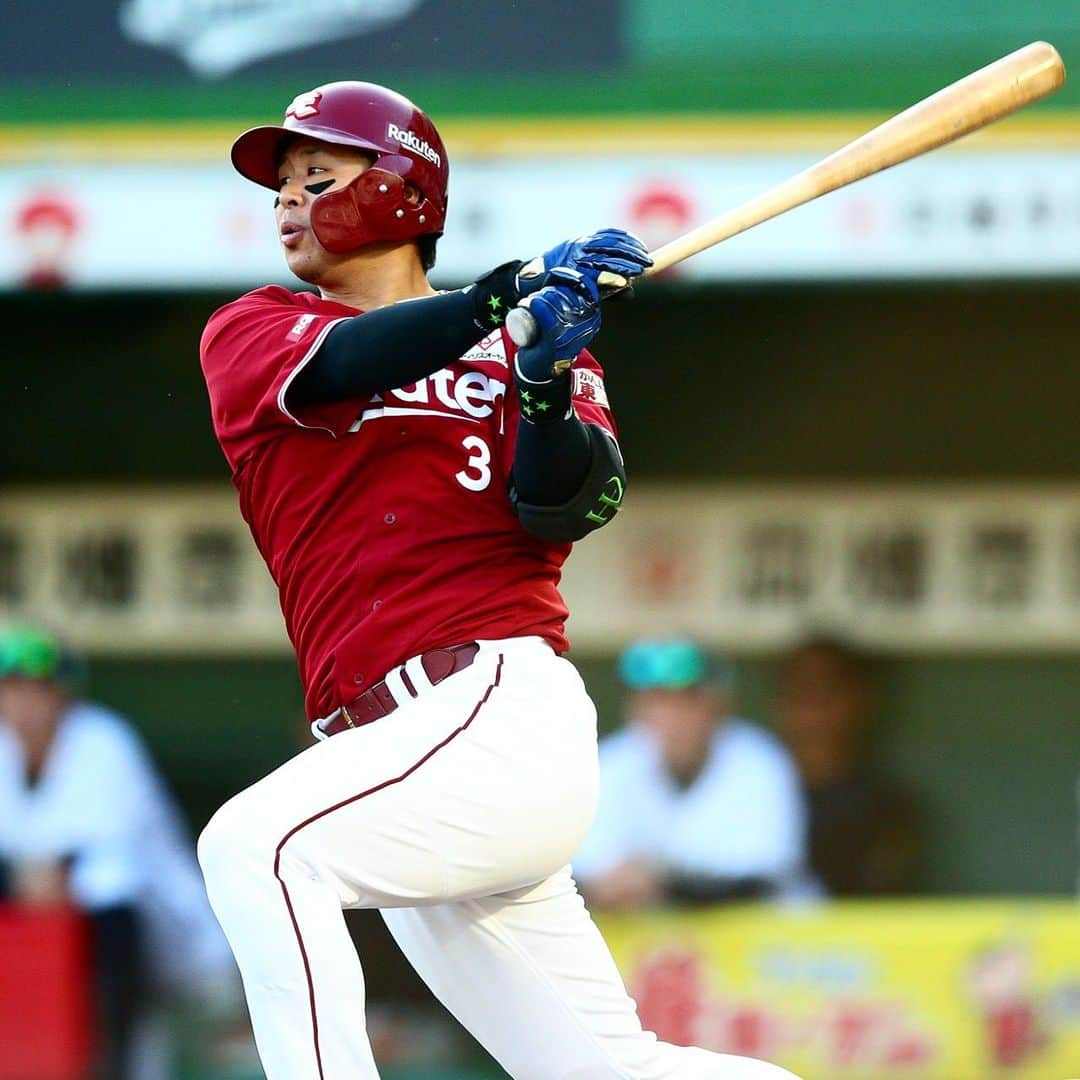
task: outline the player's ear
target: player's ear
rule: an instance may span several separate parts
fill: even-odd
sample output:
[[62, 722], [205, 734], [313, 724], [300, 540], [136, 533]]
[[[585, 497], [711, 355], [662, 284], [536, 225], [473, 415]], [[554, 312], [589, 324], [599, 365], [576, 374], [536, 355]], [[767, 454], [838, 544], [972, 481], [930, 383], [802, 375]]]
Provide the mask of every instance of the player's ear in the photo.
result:
[[422, 200], [422, 194], [417, 186], [410, 182], [406, 182], [405, 187], [405, 197], [408, 203], [413, 206], [419, 205]]

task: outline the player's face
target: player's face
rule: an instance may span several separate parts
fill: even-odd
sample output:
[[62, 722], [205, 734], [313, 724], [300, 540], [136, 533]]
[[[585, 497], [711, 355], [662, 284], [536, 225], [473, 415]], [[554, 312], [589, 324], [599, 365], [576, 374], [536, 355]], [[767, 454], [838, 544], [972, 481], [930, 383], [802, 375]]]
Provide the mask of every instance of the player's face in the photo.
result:
[[371, 163], [371, 156], [354, 148], [337, 146], [311, 139], [302, 139], [288, 145], [278, 168], [279, 194], [274, 207], [279, 236], [289, 269], [302, 280], [317, 283], [325, 270], [347, 257], [328, 253], [319, 243], [310, 227], [311, 205], [325, 192], [339, 190], [365, 171]]

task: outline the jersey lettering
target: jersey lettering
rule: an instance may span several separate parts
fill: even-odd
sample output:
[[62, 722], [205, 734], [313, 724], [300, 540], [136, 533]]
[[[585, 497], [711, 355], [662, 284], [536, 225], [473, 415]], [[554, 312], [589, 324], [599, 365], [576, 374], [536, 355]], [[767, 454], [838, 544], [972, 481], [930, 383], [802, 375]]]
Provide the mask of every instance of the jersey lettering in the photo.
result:
[[449, 369], [442, 369], [428, 377], [434, 389], [436, 398], [441, 404], [450, 409], [457, 408], [455, 401], [447, 392], [447, 385], [454, 380], [454, 373]]
[[470, 422], [478, 422], [492, 416], [498, 410], [498, 430], [501, 435], [504, 430], [506, 382], [477, 371], [468, 371], [458, 374], [446, 367], [412, 384], [372, 396], [368, 406], [348, 430], [356, 433], [364, 423], [372, 420], [405, 415], [414, 415], [466, 420]]
[[505, 384], [491, 379], [479, 372], [467, 372], [456, 381], [454, 388], [454, 402], [471, 417], [482, 418], [489, 416], [493, 410], [489, 403], [495, 400], [493, 392], [496, 385], [500, 396], [505, 392]]
[[461, 357], [463, 361], [474, 364], [482, 362], [494, 362], [505, 368], [509, 366], [501, 331], [496, 330], [480, 341]]
[[288, 340], [295, 341], [299, 341], [317, 316], [310, 313], [299, 317], [287, 335]]
[[470, 418], [484, 419], [492, 415], [505, 398], [507, 383], [477, 371], [468, 371], [456, 376], [452, 369], [441, 370], [410, 385], [385, 392], [383, 403], [389, 407], [398, 402], [423, 405], [437, 404], [445, 409], [463, 413]]
[[[478, 436], [468, 436], [462, 440], [462, 446], [471, 452], [466, 468], [455, 474], [457, 481], [468, 490], [479, 492], [487, 488], [491, 480], [490, 464], [491, 460], [491, 452], [486, 442]], [[470, 473], [475, 472], [475, 476]]]
[[608, 408], [609, 404], [603, 378], [595, 372], [585, 369], [574, 369], [574, 376], [573, 397], [579, 400]]

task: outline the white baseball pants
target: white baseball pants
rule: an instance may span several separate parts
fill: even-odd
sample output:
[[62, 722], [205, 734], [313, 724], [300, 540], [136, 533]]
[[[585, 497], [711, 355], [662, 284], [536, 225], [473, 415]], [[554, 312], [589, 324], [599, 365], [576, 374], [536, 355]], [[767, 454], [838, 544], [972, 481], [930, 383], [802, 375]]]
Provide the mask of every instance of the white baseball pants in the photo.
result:
[[516, 1080], [659, 1080], [664, 1079], [795, 1080], [787, 1071], [763, 1062], [667, 1045], [643, 1030], [617, 970], [571, 879], [568, 864], [591, 822], [598, 788], [595, 710], [575, 669], [536, 637], [483, 642], [473, 665], [433, 687], [415, 660], [405, 666], [420, 696], [402, 692], [393, 714], [313, 746], [223, 805], [200, 836], [199, 855], [211, 901], [241, 969], [258, 1047], [268, 1080], [362, 1080], [379, 1076], [365, 1030], [363, 975], [341, 909], [378, 907], [401, 949], [440, 1000]]

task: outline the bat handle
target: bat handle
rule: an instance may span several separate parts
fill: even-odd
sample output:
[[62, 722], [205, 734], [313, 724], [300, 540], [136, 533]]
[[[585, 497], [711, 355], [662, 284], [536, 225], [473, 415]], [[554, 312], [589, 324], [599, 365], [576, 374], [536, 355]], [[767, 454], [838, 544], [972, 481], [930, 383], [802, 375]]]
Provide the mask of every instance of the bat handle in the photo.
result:
[[[540, 327], [535, 318], [525, 305], [518, 304], [507, 314], [506, 327], [511, 338], [520, 349], [536, 344], [540, 335]], [[629, 281], [620, 275], [607, 271], [602, 271], [597, 278], [601, 293], [601, 299], [606, 299], [629, 287]]]
[[516, 306], [507, 315], [505, 325], [512, 340], [521, 349], [535, 344], [540, 335], [540, 329], [536, 319], [526, 307]]

